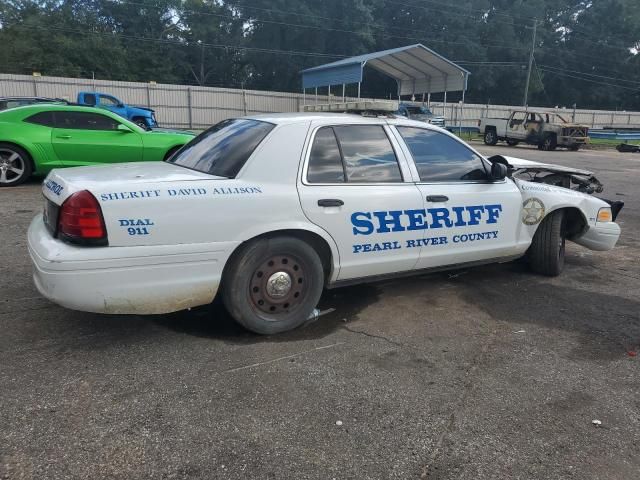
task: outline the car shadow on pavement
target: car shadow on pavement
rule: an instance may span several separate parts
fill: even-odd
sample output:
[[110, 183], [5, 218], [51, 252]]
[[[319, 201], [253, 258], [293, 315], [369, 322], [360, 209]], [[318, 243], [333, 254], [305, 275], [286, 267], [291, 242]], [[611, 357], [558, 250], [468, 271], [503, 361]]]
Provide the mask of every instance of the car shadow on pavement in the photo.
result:
[[324, 291], [317, 308], [321, 311], [334, 310], [311, 321], [292, 331], [276, 335], [264, 336], [258, 335], [248, 331], [234, 321], [222, 304], [219, 298], [209, 305], [167, 315], [155, 317], [149, 317], [157, 324], [177, 332], [200, 337], [219, 339], [231, 343], [244, 344], [264, 342], [284, 342], [322, 338], [330, 334], [355, 317], [366, 307], [378, 301], [380, 290], [378, 286], [371, 284], [363, 284], [354, 286]]
[[571, 359], [594, 359], [611, 360], [618, 359], [637, 349], [640, 342], [640, 302], [619, 296], [579, 288], [580, 284], [592, 285], [600, 280], [597, 274], [587, 274], [576, 257], [568, 257], [564, 275], [571, 275], [572, 279], [577, 281], [577, 288], [549, 278], [532, 274], [524, 263], [486, 266], [454, 280], [461, 288], [461, 294], [466, 301], [485, 311], [495, 320], [515, 324], [514, 331], [530, 325], [547, 329], [562, 330], [577, 334], [579, 345], [565, 355]]

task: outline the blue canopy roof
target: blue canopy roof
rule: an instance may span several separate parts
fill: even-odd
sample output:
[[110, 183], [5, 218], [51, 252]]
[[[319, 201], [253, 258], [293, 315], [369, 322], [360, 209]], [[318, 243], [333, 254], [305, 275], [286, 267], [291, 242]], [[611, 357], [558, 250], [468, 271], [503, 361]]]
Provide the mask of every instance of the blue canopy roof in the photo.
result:
[[466, 90], [468, 76], [470, 72], [421, 44], [416, 44], [353, 57], [311, 68], [302, 71], [303, 83], [303, 88], [309, 88], [362, 82], [363, 70], [365, 64], [395, 79], [398, 83], [400, 94], [435, 93], [447, 91], [457, 91]]

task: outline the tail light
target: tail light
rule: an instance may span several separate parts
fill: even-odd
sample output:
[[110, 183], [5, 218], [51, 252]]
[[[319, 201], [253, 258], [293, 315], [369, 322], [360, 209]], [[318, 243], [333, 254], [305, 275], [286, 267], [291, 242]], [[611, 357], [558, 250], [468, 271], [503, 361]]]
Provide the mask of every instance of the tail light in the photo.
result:
[[477, 126], [480, 127], [481, 126], [481, 122], [480, 118], [477, 122]]
[[74, 193], [62, 204], [58, 218], [58, 235], [61, 239], [75, 244], [103, 246], [108, 244], [106, 228], [100, 206], [95, 197], [88, 191], [85, 190]]

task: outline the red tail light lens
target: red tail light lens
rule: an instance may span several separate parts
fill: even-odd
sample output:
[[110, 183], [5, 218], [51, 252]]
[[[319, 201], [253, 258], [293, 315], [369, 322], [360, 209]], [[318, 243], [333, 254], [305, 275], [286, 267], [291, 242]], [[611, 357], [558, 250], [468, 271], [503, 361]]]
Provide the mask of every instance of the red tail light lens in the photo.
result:
[[62, 239], [73, 243], [95, 245], [107, 245], [107, 235], [106, 228], [99, 203], [91, 193], [85, 190], [72, 194], [63, 204], [60, 211], [58, 219], [58, 236]]

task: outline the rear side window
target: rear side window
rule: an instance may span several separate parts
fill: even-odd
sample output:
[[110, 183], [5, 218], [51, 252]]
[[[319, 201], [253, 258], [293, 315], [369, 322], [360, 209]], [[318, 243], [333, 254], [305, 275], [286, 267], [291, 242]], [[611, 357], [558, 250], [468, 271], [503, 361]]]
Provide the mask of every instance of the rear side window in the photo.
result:
[[44, 126], [51, 127], [55, 127], [54, 114], [50, 111], [43, 112], [37, 113], [29, 117], [24, 120], [25, 122]]
[[374, 125], [354, 125], [350, 126], [338, 126], [334, 128], [342, 153], [348, 182], [364, 182], [368, 183], [395, 182], [402, 182], [402, 177], [396, 156], [392, 146], [382, 126]]
[[307, 180], [310, 183], [379, 183], [402, 182], [402, 177], [396, 155], [383, 127], [376, 125], [342, 125], [344, 126], [324, 127], [318, 130], [310, 153]]
[[473, 151], [460, 142], [443, 133], [419, 128], [398, 126], [397, 128], [411, 152], [421, 181], [426, 182], [446, 182], [486, 180], [487, 176], [483, 162]]
[[247, 119], [230, 119], [222, 121], [199, 135], [181, 149], [178, 153], [167, 161], [171, 163], [213, 175], [234, 178], [256, 148], [274, 127], [271, 123]]
[[316, 133], [313, 145], [310, 154], [309, 165], [307, 175], [307, 180], [311, 183], [341, 183], [345, 182], [345, 175], [340, 150], [332, 127], [323, 127]]
[[56, 128], [67, 129], [92, 130], [117, 130], [119, 122], [105, 115], [87, 112], [65, 111], [59, 111], [55, 113], [55, 120]]
[[96, 105], [96, 96], [93, 94], [85, 94], [84, 97], [84, 102], [85, 104], [93, 106]]

